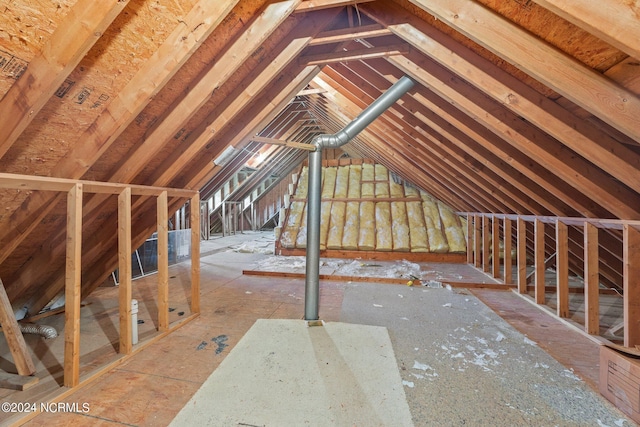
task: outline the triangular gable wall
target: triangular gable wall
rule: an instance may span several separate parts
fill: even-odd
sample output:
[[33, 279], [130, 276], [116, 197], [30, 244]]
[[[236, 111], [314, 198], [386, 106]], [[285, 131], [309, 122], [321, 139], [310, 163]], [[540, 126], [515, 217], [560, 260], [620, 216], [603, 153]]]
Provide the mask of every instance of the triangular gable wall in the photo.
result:
[[[343, 159], [339, 161], [325, 161], [323, 165], [320, 249], [328, 256], [334, 251], [342, 254], [346, 251], [370, 252], [454, 254], [458, 255], [466, 252], [466, 221], [455, 214], [451, 208], [411, 184], [396, 179], [385, 166], [361, 159]], [[278, 254], [297, 254], [306, 247], [306, 221], [308, 169], [305, 165], [298, 178], [294, 193], [291, 197], [280, 226], [276, 231]]]

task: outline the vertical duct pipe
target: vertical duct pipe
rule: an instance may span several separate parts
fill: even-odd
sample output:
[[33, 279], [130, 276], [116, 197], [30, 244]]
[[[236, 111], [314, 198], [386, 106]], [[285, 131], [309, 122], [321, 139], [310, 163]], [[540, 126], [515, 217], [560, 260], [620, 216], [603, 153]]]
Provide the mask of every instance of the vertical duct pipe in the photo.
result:
[[332, 135], [325, 134], [316, 136], [311, 143], [317, 148], [309, 153], [309, 170], [307, 212], [306, 276], [305, 283], [305, 320], [318, 320], [319, 302], [319, 264], [320, 242], [321, 194], [322, 148], [337, 148], [347, 143], [365, 128], [393, 104], [413, 86], [414, 82], [408, 76], [403, 76], [350, 123], [340, 131]]

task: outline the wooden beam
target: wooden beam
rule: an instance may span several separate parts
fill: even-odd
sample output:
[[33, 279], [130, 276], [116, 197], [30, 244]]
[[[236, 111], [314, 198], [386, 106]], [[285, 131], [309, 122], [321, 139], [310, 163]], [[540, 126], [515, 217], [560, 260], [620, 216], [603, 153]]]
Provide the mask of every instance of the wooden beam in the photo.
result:
[[158, 330], [162, 332], [169, 330], [169, 271], [168, 248], [168, 198], [165, 190], [157, 199], [157, 248], [158, 270]]
[[388, 27], [392, 32], [408, 42], [425, 54], [464, 79], [509, 109], [541, 128], [567, 146], [634, 189], [640, 190], [640, 179], [636, 172], [640, 166], [640, 157], [635, 153], [592, 124], [575, 116], [556, 103], [470, 50], [455, 42], [432, 27], [425, 25], [419, 30], [408, 23]]
[[362, 39], [386, 36], [394, 34], [390, 30], [379, 25], [375, 24], [376, 25], [371, 25], [356, 27], [351, 27], [344, 29], [325, 32], [321, 33], [311, 41], [309, 45], [312, 46], [336, 43], [350, 41], [358, 39]]
[[349, 6], [356, 5], [360, 3], [363, 3], [374, 0], [305, 0], [298, 5], [295, 10], [296, 13], [303, 12], [307, 12], [329, 8]]
[[191, 244], [191, 308], [192, 314], [200, 313], [200, 198], [198, 193], [191, 198], [190, 205]]
[[599, 259], [598, 254], [599, 250], [598, 235], [598, 227], [585, 221], [584, 226], [584, 277], [585, 319], [585, 333], [599, 336], [600, 331], [599, 318], [599, 290], [600, 286], [599, 273]]
[[98, 2], [91, 0], [78, 0], [48, 38], [41, 51], [29, 64], [25, 71], [0, 100], [0, 158], [4, 155], [63, 82], [76, 67], [113, 21], [128, 4], [128, 0], [106, 0]]
[[545, 226], [543, 222], [537, 219], [534, 222], [534, 249], [535, 257], [534, 255], [535, 271], [534, 269], [535, 277], [535, 302], [538, 304], [545, 304], [545, 256]]
[[[602, 170], [593, 167], [589, 161], [563, 148], [562, 144], [538, 128], [526, 122], [494, 101], [478, 93], [477, 89], [452, 76], [450, 72], [425, 59], [419, 54], [411, 54], [407, 56], [396, 56], [387, 58], [397, 67], [413, 76], [417, 81], [429, 88], [488, 129], [504, 141], [516, 148], [520, 157], [524, 154], [529, 159], [523, 159], [518, 163], [525, 164], [523, 171], [531, 167], [532, 160], [543, 166], [543, 175], [550, 183], [546, 188], [559, 198], [573, 204], [583, 216], [594, 216], [594, 201], [614, 213], [618, 218], [636, 218], [640, 211], [640, 204], [635, 192], [623, 186]], [[559, 191], [559, 187], [568, 184], [581, 191]], [[495, 149], [498, 153], [502, 145], [499, 140]], [[556, 176], [547, 178], [550, 171]], [[506, 158], [509, 162], [513, 162], [513, 157]]]
[[269, 4], [242, 34], [211, 67], [207, 72], [191, 89], [178, 104], [171, 109], [165, 118], [148, 133], [142, 143], [137, 145], [135, 151], [127, 154], [111, 174], [110, 180], [118, 182], [130, 182], [145, 166], [178, 132], [184, 125], [212, 96], [212, 89], [223, 85], [251, 56], [293, 11], [301, 0], [288, 0]]
[[83, 189], [82, 184], [76, 184], [67, 194], [67, 231], [65, 277], [65, 321], [64, 336], [65, 340], [64, 351], [64, 386], [73, 387], [79, 384], [80, 348], [80, 321], [81, 299], [81, 275], [82, 269], [81, 254], [82, 232], [82, 209]]
[[276, 145], [305, 150], [312, 151], [316, 151], [316, 147], [311, 144], [300, 143], [287, 141], [274, 138], [270, 138], [258, 136], [254, 136], [251, 140], [260, 143], [271, 144]]
[[440, 21], [463, 34], [593, 114], [633, 139], [640, 140], [640, 129], [637, 125], [637, 117], [640, 117], [640, 98], [594, 70], [587, 67], [573, 58], [548, 44], [537, 36], [477, 2], [470, 0], [410, 0], [416, 5], [434, 16]]
[[[108, 150], [111, 145], [200, 46], [240, 0], [199, 0], [175, 29], [142, 66], [122, 90], [109, 103], [103, 112], [89, 128], [84, 131], [70, 151], [51, 168], [51, 174], [56, 177], [78, 179]], [[43, 192], [34, 192], [23, 204], [21, 208], [22, 215], [14, 217], [0, 230], [0, 240], [10, 243], [11, 247], [0, 248], [0, 262], [31, 232], [56, 205], [50, 194]], [[99, 6], [94, 6], [95, 1], [87, 0], [92, 5], [86, 9], [90, 11]], [[59, 26], [66, 31], [65, 26]]]
[[35, 368], [25, 341], [19, 326], [17, 322], [3, 283], [0, 278], [0, 324], [6, 340], [15, 365], [19, 375], [27, 376], [35, 374]]
[[297, 61], [302, 65], [322, 65], [334, 63], [353, 61], [399, 55], [408, 54], [410, 47], [407, 43], [393, 45], [359, 49], [319, 54], [313, 54], [300, 56]]
[[130, 188], [125, 188], [118, 197], [118, 262], [119, 284], [119, 354], [129, 354], [132, 350], [132, 325], [131, 310], [132, 288], [132, 255], [131, 226], [132, 222], [131, 209], [131, 192]]
[[466, 240], [467, 254], [467, 263], [472, 265], [474, 257], [474, 216], [470, 214], [466, 214], [467, 224]]
[[556, 267], [557, 299], [557, 315], [562, 318], [566, 318], [569, 317], [569, 288], [568, 277], [569, 273], [568, 258], [568, 226], [560, 221], [556, 221]]
[[605, 41], [636, 59], [640, 57], [640, 44], [633, 42], [640, 40], [640, 28], [637, 23], [640, 10], [637, 3], [631, 3], [618, 0], [592, 0], [588, 1], [580, 0], [534, 0], [534, 2], [558, 15], [577, 26]]
[[482, 265], [482, 255], [483, 257], [482, 250], [483, 250], [482, 243], [482, 220], [479, 215], [475, 215], [474, 218], [474, 264], [476, 268], [480, 268]]
[[499, 272], [500, 262], [500, 254], [499, 245], [500, 241], [499, 222], [499, 218], [494, 216], [491, 218], [492, 226], [492, 247], [491, 251], [492, 259], [491, 271], [494, 278], [498, 278], [500, 276]]
[[484, 272], [490, 272], [491, 245], [490, 247], [491, 236], [490, 229], [491, 231], [490, 222], [490, 218], [487, 216], [483, 216], [482, 219], [482, 268]]
[[640, 233], [639, 229], [625, 224], [623, 231], [623, 292], [624, 300], [623, 304], [624, 332], [624, 346], [629, 347], [640, 345], [640, 287], [638, 284], [638, 277], [640, 277]]
[[503, 220], [503, 279], [505, 284], [512, 284], [513, 280], [512, 263], [512, 223], [511, 219], [505, 218]]

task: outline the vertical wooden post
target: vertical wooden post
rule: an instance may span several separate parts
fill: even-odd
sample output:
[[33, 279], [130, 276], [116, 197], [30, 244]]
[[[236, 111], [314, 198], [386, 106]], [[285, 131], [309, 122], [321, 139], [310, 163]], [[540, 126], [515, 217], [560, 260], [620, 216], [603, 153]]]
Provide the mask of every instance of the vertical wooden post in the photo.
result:
[[623, 304], [624, 310], [623, 318], [624, 322], [624, 346], [629, 347], [633, 347], [640, 344], [640, 287], [637, 280], [640, 275], [640, 231], [631, 225], [623, 224], [623, 290], [624, 300]]
[[168, 197], [166, 191], [162, 191], [157, 200], [157, 238], [158, 280], [158, 331], [167, 331], [169, 328], [169, 291], [168, 287], [169, 275], [168, 244]]
[[535, 274], [535, 285], [534, 292], [535, 302], [538, 304], [545, 304], [545, 224], [540, 220], [536, 218], [534, 225], [534, 252]]
[[65, 322], [64, 335], [65, 339], [64, 350], [64, 375], [63, 384], [67, 387], [73, 387], [79, 385], [80, 347], [80, 321], [81, 299], [81, 265], [82, 219], [82, 208], [83, 188], [81, 183], [77, 183], [67, 194], [67, 231], [65, 277]]
[[589, 334], [599, 335], [599, 285], [599, 253], [598, 228], [591, 223], [585, 222], [584, 227], [584, 259], [585, 313], [585, 332]]
[[569, 316], [569, 300], [568, 277], [568, 229], [567, 225], [557, 220], [556, 223], [556, 271], [557, 293], [557, 315], [560, 317], [565, 318]]
[[474, 244], [473, 240], [474, 236], [473, 229], [474, 231], [473, 224], [473, 217], [471, 214], [467, 214], [467, 263], [472, 265], [474, 257]]
[[526, 280], [527, 273], [526, 268], [527, 264], [526, 241], [526, 222], [521, 217], [517, 217], [517, 254], [518, 276], [518, 291], [521, 295], [527, 293], [527, 278]]
[[491, 268], [492, 270], [492, 275], [495, 279], [499, 277], [500, 257], [500, 251], [499, 244], [500, 240], [499, 223], [499, 219], [494, 215], [491, 220], [492, 220], [492, 248], [491, 252], [492, 258]]
[[118, 195], [118, 236], [119, 280], [119, 319], [120, 333], [119, 352], [122, 354], [130, 354], [132, 349], [132, 322], [131, 315], [132, 281], [131, 216], [131, 188], [127, 187]]
[[200, 224], [199, 193], [196, 193], [191, 199], [190, 221], [191, 223], [191, 309], [192, 313], [200, 313], [200, 232], [199, 234]]
[[505, 284], [511, 284], [513, 280], [512, 279], [512, 259], [511, 255], [512, 249], [512, 221], [508, 218], [505, 217], [503, 221], [503, 250], [504, 254], [503, 261], [503, 278]]
[[474, 264], [476, 268], [480, 268], [482, 264], [482, 242], [481, 217], [475, 214], [474, 219]]
[[483, 215], [482, 218], [482, 263], [484, 272], [490, 272], [490, 258], [491, 252], [490, 241], [490, 230], [489, 217]]
[[1, 279], [0, 280], [0, 324], [11, 353], [16, 368], [19, 375], [31, 375], [35, 373], [35, 367], [20, 328], [17, 322], [9, 299]]

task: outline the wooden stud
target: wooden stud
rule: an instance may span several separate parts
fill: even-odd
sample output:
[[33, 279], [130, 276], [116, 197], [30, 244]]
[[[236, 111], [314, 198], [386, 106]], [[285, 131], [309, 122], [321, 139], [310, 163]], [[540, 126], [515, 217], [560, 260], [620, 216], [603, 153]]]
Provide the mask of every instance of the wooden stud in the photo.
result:
[[623, 228], [623, 274], [624, 316], [624, 346], [629, 347], [633, 347], [640, 344], [640, 287], [637, 280], [640, 275], [640, 231], [635, 227], [625, 224]]
[[599, 290], [600, 286], [599, 275], [599, 262], [598, 255], [599, 251], [598, 232], [598, 228], [591, 223], [585, 222], [584, 227], [584, 268], [585, 328], [585, 332], [594, 335], [599, 335], [600, 326], [599, 325]]
[[16, 367], [19, 375], [31, 375], [35, 373], [35, 368], [25, 341], [15, 317], [12, 307], [1, 279], [0, 280], [0, 323]]
[[81, 272], [82, 268], [81, 257], [82, 229], [82, 209], [83, 185], [78, 183], [67, 194], [67, 232], [65, 278], [65, 306], [64, 383], [65, 387], [73, 387], [79, 384], [80, 350], [80, 321], [81, 299]]
[[503, 221], [503, 280], [505, 284], [511, 284], [513, 280], [512, 267], [512, 258], [511, 254], [512, 250], [512, 221], [508, 218], [504, 218]]
[[492, 272], [492, 276], [497, 279], [500, 275], [499, 271], [500, 263], [500, 250], [499, 246], [500, 238], [500, 229], [499, 218], [493, 216], [491, 220], [492, 222], [492, 250], [491, 248], [492, 262], [491, 266]]
[[569, 317], [569, 305], [568, 262], [568, 226], [560, 221], [556, 221], [556, 270], [557, 292], [557, 316], [564, 318]]
[[538, 304], [545, 304], [545, 225], [541, 220], [537, 219], [534, 222], [534, 252], [535, 274], [535, 302]]
[[468, 265], [473, 263], [474, 255], [474, 216], [469, 213], [467, 216], [467, 261]]
[[479, 215], [475, 215], [474, 218], [474, 264], [476, 268], [480, 268], [482, 264], [482, 233], [481, 218]]
[[157, 246], [158, 268], [158, 330], [162, 332], [169, 330], [169, 288], [168, 284], [169, 280], [168, 240], [168, 199], [167, 192], [163, 191], [157, 199]]
[[517, 250], [518, 280], [518, 291], [521, 295], [527, 293], [527, 255], [526, 250], [527, 246], [526, 241], [526, 223], [524, 219], [518, 216], [517, 221]]
[[484, 272], [490, 272], [490, 253], [491, 249], [490, 244], [490, 218], [487, 216], [482, 216], [482, 264]]
[[200, 232], [199, 234], [200, 226], [200, 201], [199, 192], [191, 198], [190, 220], [191, 226], [191, 309], [192, 313], [200, 313]]
[[118, 197], [118, 242], [119, 288], [119, 316], [120, 336], [119, 353], [124, 354], [130, 354], [132, 349], [132, 323], [131, 314], [132, 282], [131, 217], [131, 189], [127, 187], [122, 191]]

